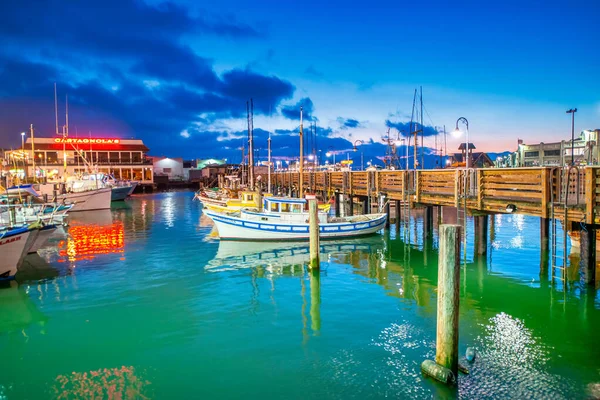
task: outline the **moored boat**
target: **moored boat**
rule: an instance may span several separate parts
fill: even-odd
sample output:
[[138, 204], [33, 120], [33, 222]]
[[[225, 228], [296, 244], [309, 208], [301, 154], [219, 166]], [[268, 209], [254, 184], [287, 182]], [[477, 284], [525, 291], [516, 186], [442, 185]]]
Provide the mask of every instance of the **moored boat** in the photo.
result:
[[34, 227], [23, 227], [7, 229], [0, 233], [0, 280], [13, 279], [19, 267], [28, 251], [31, 247], [37, 236], [38, 226]]
[[[309, 215], [306, 209], [307, 203], [305, 199], [265, 197], [262, 204], [263, 211], [245, 208], [235, 212], [220, 212], [208, 209], [204, 210], [205, 214], [211, 218], [216, 225], [220, 239], [227, 240], [279, 241], [288, 240], [306, 241], [309, 237]], [[320, 238], [327, 239], [347, 238], [372, 234], [382, 229], [386, 221], [386, 214], [371, 214], [343, 217], [329, 217], [326, 212], [318, 212]]]

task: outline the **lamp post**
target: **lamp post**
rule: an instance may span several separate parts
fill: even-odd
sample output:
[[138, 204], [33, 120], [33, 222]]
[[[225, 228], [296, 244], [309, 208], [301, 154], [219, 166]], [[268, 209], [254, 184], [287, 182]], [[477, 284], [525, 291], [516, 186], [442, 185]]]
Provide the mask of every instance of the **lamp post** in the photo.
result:
[[[358, 144], [363, 144], [365, 143], [361, 140], [356, 140], [354, 143], [353, 151], [355, 152], [358, 150], [357, 145]], [[361, 170], [364, 170], [363, 159], [363, 152], [361, 149]]]
[[333, 156], [333, 161], [334, 169], [336, 164], [335, 159], [335, 153], [332, 146], [329, 146], [329, 150], [326, 154], [327, 157], [329, 157]]
[[566, 111], [567, 114], [571, 114], [572, 118], [572, 132], [571, 149], [572, 155], [571, 166], [575, 165], [574, 164], [574, 118], [576, 111], [577, 113], [577, 108], [573, 108], [575, 109], [570, 109]]
[[459, 122], [463, 122], [466, 126], [466, 168], [468, 171], [469, 167], [469, 125], [468, 121], [465, 117], [461, 117], [457, 119], [456, 125], [455, 134], [460, 134], [461, 132], [458, 127]]
[[21, 132], [22, 144], [21, 150], [24, 151], [24, 141], [26, 133], [25, 132]]

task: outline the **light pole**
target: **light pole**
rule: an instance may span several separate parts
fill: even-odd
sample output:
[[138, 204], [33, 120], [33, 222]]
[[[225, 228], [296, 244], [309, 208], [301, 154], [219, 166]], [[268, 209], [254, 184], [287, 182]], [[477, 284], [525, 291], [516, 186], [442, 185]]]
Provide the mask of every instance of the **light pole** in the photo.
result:
[[466, 168], [468, 171], [469, 167], [469, 125], [468, 121], [465, 117], [461, 117], [457, 119], [456, 125], [455, 134], [460, 134], [461, 132], [458, 127], [459, 122], [463, 122], [466, 126]]
[[574, 164], [574, 118], [576, 111], [577, 113], [577, 108], [573, 108], [575, 109], [570, 109], [566, 111], [567, 114], [571, 114], [572, 118], [572, 134], [571, 149], [572, 155], [571, 166], [575, 165]]
[[22, 144], [21, 150], [24, 151], [24, 141], [26, 133], [25, 132], [21, 132]]
[[[365, 143], [361, 140], [356, 140], [354, 143], [353, 151], [355, 152], [358, 150], [357, 145], [358, 144], [363, 144]], [[364, 170], [363, 159], [363, 152], [361, 149], [361, 170]]]
[[336, 164], [335, 161], [335, 153], [332, 146], [329, 146], [329, 150], [326, 154], [327, 157], [329, 157], [333, 156], [333, 161], [334, 169]]

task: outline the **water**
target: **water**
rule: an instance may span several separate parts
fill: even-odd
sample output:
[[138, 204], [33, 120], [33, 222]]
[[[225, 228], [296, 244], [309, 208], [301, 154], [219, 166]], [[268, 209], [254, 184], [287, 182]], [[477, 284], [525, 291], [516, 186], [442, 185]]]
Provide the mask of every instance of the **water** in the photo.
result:
[[471, 374], [460, 376], [458, 389], [449, 389], [422, 376], [419, 363], [435, 356], [437, 241], [423, 241], [419, 215], [410, 229], [354, 241], [323, 242], [322, 273], [308, 273], [303, 265], [308, 259], [308, 248], [297, 244], [220, 243], [211, 236], [212, 227], [189, 191], [138, 196], [111, 211], [72, 215], [71, 238], [58, 237], [18, 275], [18, 281], [0, 290], [0, 399], [97, 398], [200, 398], [333, 399], [422, 398], [583, 398], [600, 395], [600, 348], [597, 344], [600, 316], [598, 295], [581, 283], [577, 266], [567, 270], [567, 284], [548, 273], [540, 275], [539, 220], [515, 215], [496, 216], [487, 259], [472, 260], [472, 235], [467, 252], [469, 259], [461, 277], [460, 354], [470, 345], [478, 350], [474, 364], [467, 364]]

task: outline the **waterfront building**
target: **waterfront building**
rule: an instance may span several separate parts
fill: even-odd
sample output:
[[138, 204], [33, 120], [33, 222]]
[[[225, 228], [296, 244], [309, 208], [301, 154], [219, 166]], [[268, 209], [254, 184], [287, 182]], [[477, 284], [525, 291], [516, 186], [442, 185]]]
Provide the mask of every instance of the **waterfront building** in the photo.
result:
[[[138, 181], [141, 185], [153, 183], [152, 161], [147, 158], [148, 149], [141, 139], [102, 138], [97, 137], [83, 138], [56, 136], [54, 137], [43, 137], [27, 138], [24, 144], [24, 148], [5, 152], [6, 164], [5, 170], [13, 177], [22, 178], [35, 175], [39, 179], [61, 179], [65, 175], [69, 176], [94, 170], [99, 172], [112, 174], [118, 179]], [[64, 167], [66, 159], [66, 172]]]
[[584, 130], [580, 134], [572, 143], [570, 139], [558, 142], [533, 144], [524, 144], [521, 139], [518, 142], [518, 149], [514, 154], [515, 166], [523, 167], [544, 166], [562, 166], [570, 164], [573, 158], [575, 165], [598, 165], [600, 158], [600, 147], [598, 144], [598, 137], [600, 134], [600, 129], [593, 130]]
[[[489, 168], [494, 166], [493, 162], [488, 155], [484, 152], [472, 152], [476, 148], [473, 143], [469, 143], [468, 147], [469, 159], [469, 168]], [[458, 148], [462, 153], [455, 153], [449, 156], [448, 161], [448, 167], [451, 168], [466, 167], [466, 152], [465, 150], [467, 147], [466, 143], [461, 143]]]
[[162, 157], [151, 156], [153, 163], [154, 176], [167, 176], [169, 181], [173, 181], [177, 180], [182, 181], [184, 180], [184, 163], [182, 158], [172, 158], [161, 156]]

